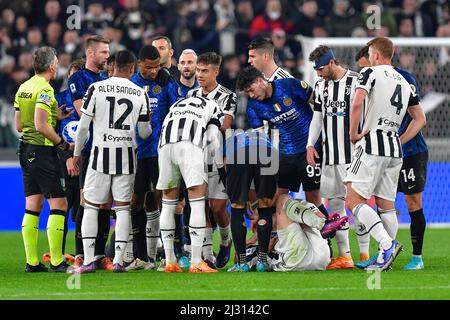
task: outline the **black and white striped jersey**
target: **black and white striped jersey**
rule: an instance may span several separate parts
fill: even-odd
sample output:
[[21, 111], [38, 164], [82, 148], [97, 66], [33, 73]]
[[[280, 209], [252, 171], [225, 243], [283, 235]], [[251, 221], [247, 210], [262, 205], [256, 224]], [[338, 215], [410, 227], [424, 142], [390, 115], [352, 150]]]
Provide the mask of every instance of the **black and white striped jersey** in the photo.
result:
[[269, 81], [273, 81], [279, 79], [289, 78], [293, 78], [293, 76], [291, 74], [280, 67], [278, 67], [275, 71], [270, 77], [266, 78]]
[[212, 100], [197, 96], [195, 97], [187, 97], [177, 101], [176, 103], [172, 105], [163, 123], [160, 137], [159, 148], [170, 143], [176, 143], [182, 141], [190, 141], [195, 145], [203, 149], [206, 145], [206, 137], [205, 133], [208, 125], [217, 125], [220, 129], [222, 113], [217, 103]]
[[127, 79], [118, 77], [112, 77], [108, 79], [93, 83], [89, 88], [84, 98], [84, 103], [81, 109], [82, 113], [92, 118], [93, 126], [93, 145], [91, 150], [90, 161], [89, 165], [95, 170], [107, 174], [134, 174], [136, 170], [136, 129], [138, 121], [149, 121], [149, 98], [145, 90], [139, 87]]
[[218, 84], [214, 90], [203, 96], [203, 90], [201, 87], [190, 90], [187, 95], [189, 97], [194, 96], [199, 97], [203, 97], [216, 102], [224, 115], [230, 115], [234, 120], [236, 112], [237, 98], [236, 94], [227, 88], [219, 84]]
[[356, 88], [362, 88], [368, 92], [368, 96], [365, 113], [363, 115], [362, 124], [363, 122], [362, 131], [370, 131], [359, 143], [364, 143], [366, 153], [374, 155], [393, 157], [402, 157], [402, 150], [398, 132], [402, 121], [408, 107], [419, 104], [419, 98], [412, 90], [408, 82], [390, 65], [380, 65], [362, 69], [359, 75]]
[[335, 81], [331, 80], [328, 81], [321, 79], [316, 82], [314, 93], [314, 112], [320, 112], [323, 120], [322, 132], [323, 146], [323, 157], [325, 165], [346, 164], [350, 164], [353, 146], [350, 141], [349, 131], [350, 119], [350, 107], [354, 97], [356, 84], [359, 74], [348, 69], [344, 76], [340, 79]]

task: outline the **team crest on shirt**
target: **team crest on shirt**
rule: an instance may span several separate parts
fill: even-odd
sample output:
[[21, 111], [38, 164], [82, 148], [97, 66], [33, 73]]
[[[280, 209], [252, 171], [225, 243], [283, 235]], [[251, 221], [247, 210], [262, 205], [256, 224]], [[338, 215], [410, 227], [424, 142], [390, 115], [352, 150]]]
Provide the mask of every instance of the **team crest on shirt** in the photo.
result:
[[282, 111], [280, 110], [282, 109], [280, 104], [279, 103], [275, 103], [273, 106], [274, 110], [278, 112]]
[[347, 85], [345, 88], [345, 95], [350, 95], [351, 91], [351, 85]]
[[70, 86], [69, 86], [72, 93], [76, 93], [76, 87], [74, 83], [71, 83]]
[[290, 106], [292, 103], [292, 99], [288, 97], [283, 99], [283, 104], [286, 106]]
[[155, 85], [152, 90], [153, 93], [156, 94], [160, 94], [161, 92], [161, 87], [159, 85]]
[[302, 80], [301, 79], [300, 84], [303, 89], [307, 89], [308, 88], [308, 84], [304, 81]]

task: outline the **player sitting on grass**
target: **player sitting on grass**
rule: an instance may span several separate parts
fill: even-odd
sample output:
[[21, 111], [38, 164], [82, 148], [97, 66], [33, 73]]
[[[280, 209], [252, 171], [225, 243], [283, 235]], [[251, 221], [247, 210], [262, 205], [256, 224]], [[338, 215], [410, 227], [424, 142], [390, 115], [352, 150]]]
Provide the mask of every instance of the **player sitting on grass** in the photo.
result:
[[290, 195], [282, 194], [277, 201], [276, 214], [278, 241], [275, 246], [275, 251], [278, 255], [278, 259], [272, 260], [271, 267], [276, 271], [294, 271], [317, 270], [325, 270], [330, 262], [330, 250], [327, 242], [324, 238], [334, 233], [342, 228], [347, 222], [348, 216], [339, 217], [339, 213], [331, 215], [331, 220], [327, 221], [324, 214], [313, 204], [307, 202], [294, 199]]

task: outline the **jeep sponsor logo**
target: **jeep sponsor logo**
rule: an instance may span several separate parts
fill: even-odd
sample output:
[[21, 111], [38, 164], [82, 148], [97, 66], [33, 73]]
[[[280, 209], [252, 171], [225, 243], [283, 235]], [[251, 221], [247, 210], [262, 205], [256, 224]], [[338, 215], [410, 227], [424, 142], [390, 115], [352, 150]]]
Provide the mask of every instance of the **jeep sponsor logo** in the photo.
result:
[[328, 108], [330, 107], [333, 108], [346, 108], [347, 106], [347, 102], [345, 101], [329, 101], [331, 100], [327, 101], [326, 105], [324, 105]]
[[400, 128], [400, 124], [385, 118], [381, 117], [380, 119], [379, 117], [378, 124], [379, 126], [384, 125], [388, 126], [389, 127], [393, 127]]
[[132, 137], [122, 137], [124, 136], [119, 137], [107, 134], [104, 134], [104, 142], [109, 141], [117, 142], [126, 141], [130, 142], [134, 140], [133, 139]]

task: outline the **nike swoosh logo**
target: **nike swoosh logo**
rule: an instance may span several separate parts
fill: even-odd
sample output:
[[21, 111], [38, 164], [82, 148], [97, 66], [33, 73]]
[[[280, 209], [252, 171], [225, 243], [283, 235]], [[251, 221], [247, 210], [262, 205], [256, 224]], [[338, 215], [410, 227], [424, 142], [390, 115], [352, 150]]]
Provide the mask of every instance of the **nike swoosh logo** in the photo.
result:
[[415, 187], [417, 185], [412, 185], [414, 186], [408, 186], [408, 189], [411, 189]]
[[30, 163], [35, 160], [35, 158], [31, 158], [27, 160], [30, 162]]

